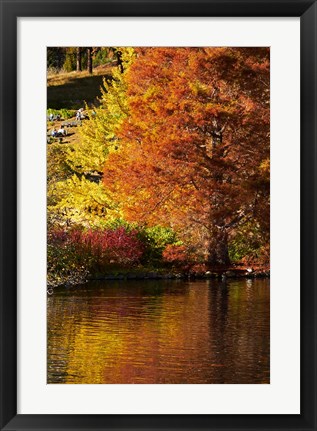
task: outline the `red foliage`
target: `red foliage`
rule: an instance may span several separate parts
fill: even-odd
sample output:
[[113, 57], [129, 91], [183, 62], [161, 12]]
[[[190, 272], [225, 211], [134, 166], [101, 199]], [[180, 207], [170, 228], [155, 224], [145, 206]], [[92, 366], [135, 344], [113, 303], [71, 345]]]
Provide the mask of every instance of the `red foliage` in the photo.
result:
[[128, 232], [123, 226], [114, 230], [97, 231], [89, 230], [82, 235], [81, 241], [83, 248], [90, 252], [91, 256], [98, 260], [100, 264], [106, 265], [110, 264], [131, 265], [139, 262], [144, 252], [144, 246], [140, 240], [139, 240], [137, 231], [132, 231]]
[[197, 276], [200, 275], [204, 275], [206, 273], [207, 269], [206, 265], [202, 263], [198, 263], [191, 266], [190, 271], [190, 273]]
[[163, 255], [163, 259], [165, 262], [172, 263], [177, 265], [185, 263], [187, 263], [189, 258], [188, 254], [187, 249], [184, 245], [167, 245], [162, 255]]
[[48, 239], [49, 245], [59, 249], [65, 249], [68, 256], [68, 260], [75, 261], [80, 265], [83, 265], [91, 270], [100, 270], [109, 265], [113, 265], [128, 266], [136, 264], [140, 261], [145, 249], [144, 245], [138, 237], [137, 231], [127, 231], [123, 226], [114, 230], [102, 230], [104, 231], [90, 230], [85, 232], [75, 229], [68, 231], [60, 229], [55, 229], [49, 232]]
[[270, 130], [270, 54], [267, 48], [141, 48], [137, 50], [137, 58], [127, 73], [128, 97], [130, 115], [122, 125], [119, 135], [122, 141], [121, 149], [108, 157], [104, 173], [104, 185], [116, 196], [127, 220], [152, 224], [168, 220], [178, 230], [196, 226], [195, 232], [187, 233], [186, 241], [196, 237], [204, 237], [208, 243], [208, 260], [214, 264], [227, 264], [229, 258], [227, 248], [228, 236], [238, 224], [253, 217], [265, 232], [269, 230], [269, 182], [264, 167], [269, 158]]

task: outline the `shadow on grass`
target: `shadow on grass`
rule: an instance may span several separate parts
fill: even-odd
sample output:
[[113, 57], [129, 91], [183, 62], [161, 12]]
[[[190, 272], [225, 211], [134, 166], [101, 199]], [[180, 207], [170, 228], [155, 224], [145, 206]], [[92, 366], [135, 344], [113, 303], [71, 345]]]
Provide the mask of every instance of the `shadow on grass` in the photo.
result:
[[105, 74], [103, 75], [69, 78], [67, 82], [60, 85], [47, 86], [47, 108], [60, 109], [64, 108], [71, 109], [77, 109], [82, 108], [85, 102], [89, 105], [94, 105], [98, 104], [98, 98], [101, 94], [100, 88], [103, 83], [103, 77], [107, 80], [111, 80], [113, 76]]

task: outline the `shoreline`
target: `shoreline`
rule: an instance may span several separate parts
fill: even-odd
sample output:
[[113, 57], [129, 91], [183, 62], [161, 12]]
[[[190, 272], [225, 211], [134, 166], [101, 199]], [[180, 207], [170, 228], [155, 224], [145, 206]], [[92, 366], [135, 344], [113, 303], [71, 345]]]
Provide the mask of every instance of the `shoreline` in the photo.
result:
[[166, 272], [153, 271], [127, 272], [120, 271], [112, 273], [89, 275], [81, 280], [78, 279], [74, 280], [68, 280], [58, 285], [47, 285], [47, 292], [52, 295], [54, 288], [73, 288], [76, 286], [81, 286], [91, 281], [109, 281], [150, 280], [216, 280], [220, 281], [242, 279], [247, 279], [270, 278], [270, 269], [266, 267], [261, 269], [241, 268], [220, 269], [212, 271], [207, 271], [203, 273], [196, 273], [184, 272], [175, 270]]
[[93, 276], [88, 277], [87, 281], [117, 280], [141, 280], [145, 279], [149, 280], [180, 279], [188, 279], [192, 280], [199, 279], [212, 279], [216, 280], [229, 279], [256, 278], [270, 278], [270, 270], [257, 271], [247, 272], [231, 270], [226, 271], [222, 271], [216, 272], [208, 271], [203, 274], [196, 274], [177, 272], [160, 273], [155, 271], [151, 272], [147, 272], [133, 273], [134, 272], [101, 275]]

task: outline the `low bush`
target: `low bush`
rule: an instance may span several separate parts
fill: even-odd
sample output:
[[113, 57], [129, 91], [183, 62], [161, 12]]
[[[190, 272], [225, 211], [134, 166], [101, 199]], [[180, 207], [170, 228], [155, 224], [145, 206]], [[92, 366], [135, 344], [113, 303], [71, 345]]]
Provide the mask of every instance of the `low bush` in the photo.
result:
[[140, 231], [139, 234], [140, 237], [146, 246], [146, 249], [143, 257], [147, 264], [154, 266], [161, 266], [163, 259], [163, 252], [167, 245], [177, 245], [178, 243], [177, 237], [175, 232], [170, 228], [159, 226], [155, 226], [153, 227], [145, 228]]
[[63, 229], [51, 229], [48, 234], [48, 250], [47, 255], [48, 277], [48, 284], [52, 286], [59, 284], [74, 284], [87, 277], [88, 273], [93, 274], [103, 272], [115, 267], [126, 268], [131, 268], [139, 263], [145, 250], [145, 246], [139, 238], [136, 230], [129, 231], [122, 227], [112, 230], [89, 230], [85, 231], [75, 228], [67, 231]]
[[60, 285], [70, 285], [82, 283], [86, 280], [88, 274], [88, 270], [85, 264], [83, 256], [80, 255], [79, 244], [74, 241], [74, 236], [71, 240], [67, 232], [61, 229], [53, 229], [48, 232], [47, 257], [47, 285], [50, 287], [54, 287]]
[[91, 271], [101, 271], [110, 266], [115, 266], [130, 267], [139, 263], [144, 251], [144, 246], [138, 237], [138, 233], [136, 230], [128, 231], [124, 227], [120, 227], [114, 230], [108, 230], [102, 231], [94, 230], [90, 230], [82, 234], [80, 241], [80, 245], [83, 253], [88, 260]]
[[164, 262], [171, 264], [176, 267], [182, 267], [185, 265], [187, 265], [190, 260], [189, 254], [187, 249], [185, 245], [175, 245], [171, 244], [166, 246], [163, 252], [163, 258]]
[[263, 246], [267, 243], [267, 239], [262, 237], [261, 229], [257, 224], [249, 222], [240, 227], [238, 230], [236, 230], [229, 240], [229, 255], [230, 259], [233, 263], [245, 261], [246, 262], [255, 259], [262, 259], [259, 257], [263, 255]]
[[66, 229], [50, 226], [48, 234], [48, 258], [47, 262], [48, 268], [48, 285], [53, 286], [59, 284], [78, 284], [86, 279], [88, 274], [92, 275], [103, 274], [123, 270], [132, 271], [138, 268], [163, 268], [188, 269], [189, 261], [189, 253], [186, 247], [179, 242], [174, 231], [164, 227], [157, 226], [149, 228], [141, 228], [120, 220], [113, 220], [102, 228], [94, 229], [84, 229], [80, 226]]

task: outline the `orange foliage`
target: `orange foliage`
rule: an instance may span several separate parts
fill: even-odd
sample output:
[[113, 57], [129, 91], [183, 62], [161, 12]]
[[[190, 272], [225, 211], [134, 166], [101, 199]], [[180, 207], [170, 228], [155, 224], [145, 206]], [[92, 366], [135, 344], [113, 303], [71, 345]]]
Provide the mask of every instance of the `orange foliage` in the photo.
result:
[[200, 238], [201, 244], [206, 243], [211, 264], [228, 263], [227, 242], [231, 231], [240, 223], [251, 218], [268, 230], [269, 222], [269, 182], [264, 166], [269, 157], [270, 126], [269, 103], [269, 48], [136, 48], [137, 57], [127, 74], [128, 100], [130, 115], [123, 124], [120, 132], [121, 144], [120, 149], [109, 156], [104, 173], [105, 186], [114, 193], [121, 204], [124, 215], [130, 221], [165, 224], [182, 231], [193, 243]]

